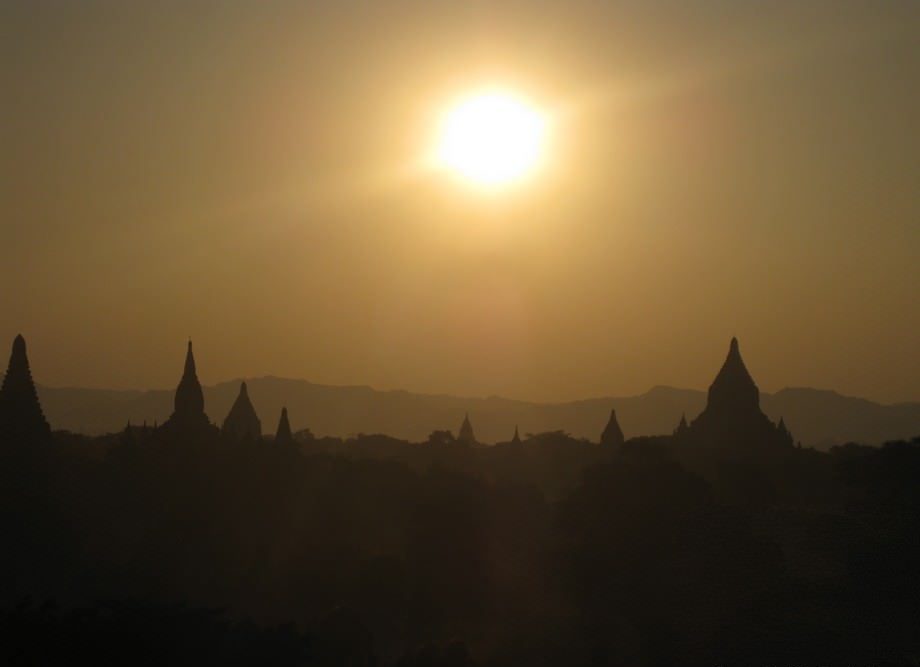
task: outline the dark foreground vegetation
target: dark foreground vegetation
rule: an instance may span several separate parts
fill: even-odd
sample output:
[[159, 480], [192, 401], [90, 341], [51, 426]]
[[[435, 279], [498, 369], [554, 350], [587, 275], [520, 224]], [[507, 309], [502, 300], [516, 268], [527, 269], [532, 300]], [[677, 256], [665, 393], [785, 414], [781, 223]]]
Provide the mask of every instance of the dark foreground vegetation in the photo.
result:
[[287, 446], [261, 440], [233, 444], [217, 435], [189, 442], [138, 429], [97, 441], [61, 433], [44, 445], [0, 442], [0, 569], [3, 573], [0, 660], [10, 664], [65, 664], [80, 655], [95, 664], [422, 665], [920, 665], [920, 440], [890, 443], [879, 449], [849, 445], [825, 454], [795, 447], [758, 457], [728, 457], [680, 449], [669, 439], [639, 439], [613, 449], [551, 433], [489, 448], [461, 444], [440, 433], [421, 445], [371, 435], [347, 441], [301, 439]]

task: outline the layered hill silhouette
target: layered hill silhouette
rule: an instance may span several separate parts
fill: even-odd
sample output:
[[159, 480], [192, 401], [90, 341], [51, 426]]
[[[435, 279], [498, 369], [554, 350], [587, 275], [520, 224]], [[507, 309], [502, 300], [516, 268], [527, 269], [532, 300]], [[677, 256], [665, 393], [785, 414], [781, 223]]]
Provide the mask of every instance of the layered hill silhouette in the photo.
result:
[[[638, 396], [601, 398], [561, 403], [535, 403], [497, 397], [473, 398], [377, 390], [364, 386], [335, 386], [315, 384], [304, 380], [267, 377], [245, 379], [251, 403], [264, 423], [273, 423], [286, 405], [293, 431], [309, 428], [315, 435], [345, 437], [362, 433], [381, 433], [421, 442], [434, 430], [457, 429], [467, 411], [475, 427], [478, 441], [489, 443], [509, 440], [517, 426], [522, 434], [558, 430], [596, 441], [608, 421], [613, 408], [626, 437], [672, 433], [683, 415], [690, 421], [700, 414], [706, 403], [706, 392], [658, 386]], [[803, 388], [787, 388], [773, 394], [761, 393], [761, 408], [774, 422], [781, 418], [801, 444], [823, 449], [846, 442], [873, 444], [911, 437], [920, 431], [920, 402], [885, 405], [863, 399], [844, 396], [832, 391]], [[173, 411], [174, 390], [131, 391], [38, 387], [38, 392], [51, 428], [94, 434], [119, 431], [128, 423], [163, 423]], [[202, 388], [209, 417], [221, 424], [240, 394], [240, 379]]]

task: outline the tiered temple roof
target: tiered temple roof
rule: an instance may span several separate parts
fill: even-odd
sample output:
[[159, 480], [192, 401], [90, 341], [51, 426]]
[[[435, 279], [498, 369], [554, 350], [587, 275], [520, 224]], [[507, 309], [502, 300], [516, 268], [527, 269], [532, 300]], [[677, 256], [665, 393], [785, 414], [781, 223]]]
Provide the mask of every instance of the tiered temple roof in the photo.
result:
[[204, 399], [201, 385], [197, 377], [196, 368], [191, 342], [189, 340], [183, 374], [175, 394], [174, 403], [174, 412], [166, 422], [160, 427], [163, 432], [180, 436], [196, 436], [213, 435], [218, 429], [211, 423], [204, 411]]
[[768, 447], [791, 444], [792, 439], [788, 432], [783, 433], [761, 410], [759, 404], [759, 391], [742, 359], [737, 338], [732, 338], [728, 354], [724, 363], [709, 389], [706, 409], [690, 424], [688, 436], [696, 444], [707, 448], [735, 452], [751, 451]]

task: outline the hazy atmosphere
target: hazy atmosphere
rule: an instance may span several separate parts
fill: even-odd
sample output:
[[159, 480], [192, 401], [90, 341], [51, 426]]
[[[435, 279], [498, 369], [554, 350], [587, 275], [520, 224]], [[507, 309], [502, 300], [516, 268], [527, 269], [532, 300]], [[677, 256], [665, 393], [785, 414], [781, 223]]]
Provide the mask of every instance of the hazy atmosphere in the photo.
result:
[[9, 352], [0, 390], [0, 665], [334, 667], [920, 667], [920, 40], [920, 1], [573, 1], [0, 0], [0, 355]]
[[[915, 190], [920, 157], [917, 29], [920, 4], [913, 2], [434, 3], [430, 2], [9, 2], [0, 2], [0, 196], [2, 200], [0, 342], [25, 333], [37, 383], [56, 387], [173, 388], [188, 336], [194, 340], [202, 383], [271, 374], [326, 383], [547, 401], [636, 394], [658, 384], [701, 389], [708, 385], [732, 334], [744, 341], [745, 359], [762, 390], [808, 385], [885, 402], [920, 400], [920, 309], [917, 305], [920, 203]], [[440, 120], [459, 96], [491, 85], [513, 89], [549, 118], [543, 161], [530, 177], [501, 192], [487, 191], [428, 167]]]

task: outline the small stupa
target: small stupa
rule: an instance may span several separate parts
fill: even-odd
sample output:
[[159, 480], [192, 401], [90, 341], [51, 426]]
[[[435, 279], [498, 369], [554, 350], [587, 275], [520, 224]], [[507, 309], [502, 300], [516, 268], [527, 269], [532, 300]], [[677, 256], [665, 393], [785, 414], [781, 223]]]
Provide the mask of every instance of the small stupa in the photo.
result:
[[256, 441], [262, 436], [261, 423], [249, 397], [246, 382], [241, 383], [238, 396], [223, 423], [221, 431], [224, 436], [237, 441], [249, 440]]
[[476, 443], [475, 437], [468, 413], [465, 416], [458, 433], [457, 442], [471, 445]]
[[294, 443], [294, 440], [288, 417], [288, 412], [286, 407], [282, 407], [279, 423], [275, 435], [275, 444], [290, 445]]
[[607, 425], [601, 435], [600, 444], [606, 446], [619, 446], [623, 445], [625, 441], [624, 436], [617, 419], [615, 409], [612, 409]]

